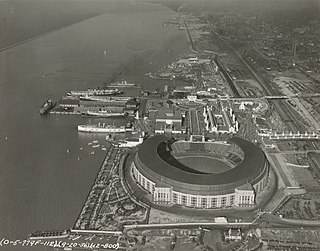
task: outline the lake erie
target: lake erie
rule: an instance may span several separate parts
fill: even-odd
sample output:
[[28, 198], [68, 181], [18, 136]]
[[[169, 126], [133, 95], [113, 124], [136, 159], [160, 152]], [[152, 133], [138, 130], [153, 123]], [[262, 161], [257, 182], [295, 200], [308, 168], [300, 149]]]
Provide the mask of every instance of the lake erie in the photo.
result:
[[[94, 155], [88, 155], [92, 150], [88, 143], [98, 139], [100, 144], [105, 144], [105, 135], [79, 134], [76, 125], [88, 123], [88, 119], [77, 116], [57, 115], [39, 116], [39, 107], [49, 98], [57, 100], [69, 90], [96, 87], [115, 80], [125, 79], [129, 82], [140, 84], [147, 89], [153, 90], [158, 86], [163, 86], [165, 82], [150, 79], [143, 74], [156, 71], [174, 60], [180, 55], [190, 51], [185, 32], [180, 30], [175, 26], [163, 26], [163, 22], [175, 13], [164, 6], [137, 2], [133, 7], [131, 1], [96, 1], [87, 12], [78, 6], [86, 1], [75, 1], [68, 2], [68, 8], [77, 5], [75, 16], [65, 10], [64, 20], [55, 17], [49, 8], [39, 9], [46, 1], [4, 1], [0, 3], [2, 26], [2, 48], [18, 43], [20, 44], [1, 50], [0, 55], [0, 172], [0, 238], [23, 239], [31, 232], [42, 230], [67, 229], [73, 226], [104, 158], [105, 152], [97, 149]], [[19, 20], [19, 13], [24, 13], [23, 8], [27, 8], [30, 19], [34, 18], [32, 11], [40, 17], [34, 26], [24, 24], [27, 19], [23, 14]], [[49, 1], [58, 16], [64, 8], [63, 1]], [[51, 13], [46, 21], [45, 11]], [[24, 32], [30, 34], [14, 34], [19, 32]], [[38, 7], [28, 8], [30, 4]], [[37, 22], [44, 22], [42, 26]], [[25, 29], [20, 28], [25, 25]]]

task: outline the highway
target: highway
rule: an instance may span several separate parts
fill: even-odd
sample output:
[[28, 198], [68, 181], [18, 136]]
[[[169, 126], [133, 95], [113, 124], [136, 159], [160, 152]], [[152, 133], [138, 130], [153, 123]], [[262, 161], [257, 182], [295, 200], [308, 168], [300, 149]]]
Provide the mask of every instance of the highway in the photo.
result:
[[262, 220], [266, 222], [270, 225], [274, 226], [290, 228], [295, 227], [305, 227], [303, 228], [310, 227], [314, 227], [319, 228], [320, 224], [320, 221], [312, 220], [307, 220], [289, 219], [281, 218], [270, 213], [265, 213], [261, 218]]
[[239, 93], [234, 84], [233, 81], [227, 72], [225, 68], [218, 58], [217, 55], [214, 59], [214, 60], [216, 64], [219, 68], [220, 71], [222, 72], [228, 83], [230, 88], [234, 95], [234, 97], [238, 97], [237, 98], [241, 97], [240, 93]]
[[[303, 151], [280, 151], [279, 154], [286, 154], [284, 155], [289, 154], [301, 154], [316, 153], [320, 153], [320, 150], [307, 150]], [[272, 155], [272, 154], [276, 154], [274, 153], [268, 153]]]
[[203, 222], [192, 222], [186, 223], [188, 222], [182, 223], [166, 223], [160, 224], [162, 223], [154, 224], [149, 224], [129, 225], [125, 225], [124, 228], [124, 232], [133, 229], [151, 229], [172, 228], [196, 228], [203, 227], [232, 228], [246, 227], [249, 226], [257, 224], [253, 220], [253, 222]]
[[160, 224], [162, 223], [151, 224], [129, 225], [124, 225], [124, 232], [130, 230], [157, 229], [166, 228], [164, 229], [173, 228], [194, 228], [204, 227], [227, 228], [237, 228], [257, 226], [262, 224], [262, 222], [266, 222], [270, 227], [270, 225], [280, 227], [290, 228], [295, 227], [320, 227], [320, 221], [305, 220], [287, 219], [281, 218], [270, 213], [263, 213], [259, 215], [251, 222], [203, 222], [181, 223], [166, 223]]

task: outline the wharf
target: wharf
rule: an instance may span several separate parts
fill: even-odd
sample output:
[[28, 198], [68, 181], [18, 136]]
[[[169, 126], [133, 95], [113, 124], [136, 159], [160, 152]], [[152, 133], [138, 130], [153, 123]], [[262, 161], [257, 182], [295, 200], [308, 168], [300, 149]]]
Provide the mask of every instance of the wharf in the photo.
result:
[[173, 80], [173, 77], [171, 76], [166, 77], [157, 75], [157, 74], [148, 73], [144, 75], [147, 76], [153, 79], [158, 80]]

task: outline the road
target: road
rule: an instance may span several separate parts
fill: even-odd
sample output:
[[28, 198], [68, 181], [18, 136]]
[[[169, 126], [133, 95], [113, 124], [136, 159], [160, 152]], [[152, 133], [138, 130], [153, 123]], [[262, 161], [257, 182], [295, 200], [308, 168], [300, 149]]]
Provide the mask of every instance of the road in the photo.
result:
[[190, 223], [168, 223], [160, 224], [162, 223], [154, 224], [149, 224], [129, 225], [125, 225], [124, 227], [124, 231], [127, 231], [133, 229], [151, 229], [172, 228], [192, 228], [207, 227], [228, 228], [235, 228], [251, 226], [257, 224], [254, 222], [225, 222], [227, 223], [221, 222], [194, 222]]
[[241, 97], [240, 93], [239, 93], [234, 84], [233, 81], [227, 72], [225, 68], [218, 58], [218, 56], [217, 55], [214, 59], [214, 60], [216, 64], [219, 68], [220, 71], [222, 72], [228, 83], [230, 88], [234, 95], [234, 97], [238, 98]]
[[[320, 150], [307, 150], [303, 151], [280, 151], [279, 155], [280, 154], [301, 154], [316, 153], [320, 153]], [[275, 153], [268, 153], [272, 155], [273, 154]]]
[[270, 213], [267, 213], [262, 216], [261, 215], [261, 220], [267, 222], [269, 225], [283, 227], [291, 228], [294, 227], [314, 227], [319, 228], [320, 226], [320, 221], [310, 220], [305, 220], [289, 219], [281, 218]]

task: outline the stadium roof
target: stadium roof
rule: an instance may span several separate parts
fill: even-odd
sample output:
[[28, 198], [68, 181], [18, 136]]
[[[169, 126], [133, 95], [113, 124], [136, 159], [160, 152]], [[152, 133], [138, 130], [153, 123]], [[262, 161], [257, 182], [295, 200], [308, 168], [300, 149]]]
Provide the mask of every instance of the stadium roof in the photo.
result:
[[241, 180], [249, 182], [259, 176], [264, 168], [265, 156], [262, 150], [254, 144], [241, 138], [235, 137], [229, 139], [229, 143], [234, 143], [240, 147], [244, 153], [244, 159], [239, 165], [225, 172], [217, 174], [210, 174], [198, 172], [190, 168], [185, 166], [181, 163], [178, 164], [170, 158], [169, 160], [167, 156], [169, 149], [163, 150], [163, 143], [170, 139], [162, 135], [156, 135], [144, 141], [140, 146], [137, 154], [140, 161], [148, 168], [152, 171], [164, 177], [184, 183], [203, 185], [222, 185], [237, 182]]

